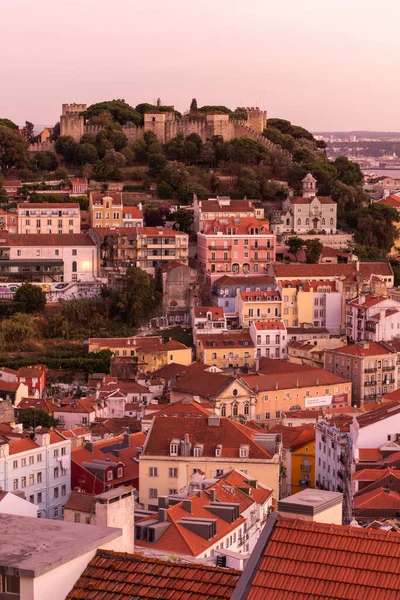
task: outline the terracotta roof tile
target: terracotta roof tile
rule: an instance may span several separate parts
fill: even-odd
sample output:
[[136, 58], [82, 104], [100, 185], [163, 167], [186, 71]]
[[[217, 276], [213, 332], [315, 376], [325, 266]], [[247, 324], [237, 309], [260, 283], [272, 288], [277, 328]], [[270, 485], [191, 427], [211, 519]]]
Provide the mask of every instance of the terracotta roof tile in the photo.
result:
[[2, 230], [1, 235], [0, 246], [6, 246], [21, 247], [25, 246], [40, 247], [57, 247], [70, 246], [74, 247], [95, 246], [95, 243], [89, 235], [84, 233], [66, 234], [28, 234], [11, 234]]
[[239, 450], [241, 445], [249, 445], [248, 455], [250, 460], [261, 458], [268, 459], [272, 456], [270, 452], [254, 441], [255, 431], [235, 421], [222, 417], [218, 426], [208, 424], [208, 417], [201, 418], [194, 416], [189, 418], [181, 417], [166, 417], [156, 416], [147, 438], [143, 453], [147, 456], [170, 456], [170, 444], [172, 439], [182, 439], [186, 433], [192, 446], [199, 444], [203, 445], [202, 457], [215, 456], [216, 445], [221, 445], [221, 458], [239, 457]]
[[388, 509], [400, 509], [400, 493], [394, 490], [386, 489], [379, 487], [366, 492], [362, 491], [354, 496], [353, 501], [353, 505], [354, 509], [373, 509], [377, 510]]
[[362, 357], [366, 356], [385, 355], [393, 354], [394, 350], [392, 351], [382, 344], [378, 342], [369, 342], [362, 344], [351, 344], [347, 346], [340, 347], [333, 350], [328, 350], [327, 353], [332, 354], [336, 354]]
[[210, 566], [180, 562], [176, 561], [170, 562], [142, 556], [135, 554], [117, 553], [100, 549], [90, 562], [65, 600], [132, 600], [136, 599], [147, 600], [151, 599], [180, 600], [225, 600], [230, 598], [242, 573], [238, 571]]
[[[357, 268], [355, 263], [335, 264], [326, 263], [312, 264], [290, 264], [274, 263], [274, 272], [279, 279], [286, 278], [303, 278], [305, 279], [315, 277], [337, 278], [343, 275], [348, 276], [357, 274]], [[388, 262], [359, 262], [359, 273], [364, 277], [368, 277], [376, 275], [393, 277], [393, 270]]]
[[359, 451], [359, 461], [372, 462], [379, 461], [381, 458], [381, 453], [379, 449], [380, 448], [360, 448]]
[[278, 517], [272, 532], [263, 549], [261, 558], [245, 600], [362, 600], [367, 598], [371, 600], [398, 600], [400, 593], [399, 561], [400, 555], [400, 535], [395, 533], [289, 519]]
[[95, 494], [88, 493], [79, 491], [71, 491], [64, 508], [65, 509], [88, 513], [92, 513], [93, 508], [94, 504]]
[[400, 413], [400, 400], [395, 400], [392, 402], [383, 404], [377, 408], [367, 413], [360, 415], [356, 417], [360, 428], [365, 427], [369, 425], [377, 422], [394, 415]]
[[211, 313], [213, 319], [224, 319], [224, 311], [222, 307], [214, 306], [195, 306], [194, 309], [194, 316], [197, 318], [207, 318], [207, 313]]

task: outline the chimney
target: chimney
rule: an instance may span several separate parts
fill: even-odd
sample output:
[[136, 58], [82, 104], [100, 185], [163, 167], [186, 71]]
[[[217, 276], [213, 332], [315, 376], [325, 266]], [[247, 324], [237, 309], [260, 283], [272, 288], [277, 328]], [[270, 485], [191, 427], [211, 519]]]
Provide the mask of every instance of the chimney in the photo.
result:
[[129, 447], [130, 445], [130, 435], [128, 433], [124, 433], [123, 438], [124, 444]]
[[167, 496], [159, 496], [158, 501], [158, 507], [164, 509], [170, 508], [169, 507], [169, 497]]
[[182, 504], [182, 508], [187, 512], [191, 514], [192, 512], [192, 501], [190, 500], [183, 500]]
[[167, 521], [167, 509], [163, 508], [159, 508], [158, 511], [158, 521], [161, 523], [163, 523]]
[[216, 491], [217, 490], [214, 489], [210, 490], [210, 500], [211, 502], [215, 502], [216, 500]]
[[85, 444], [85, 448], [92, 453], [93, 453], [93, 443], [89, 441], [86, 441]]
[[359, 268], [360, 266], [359, 261], [358, 259], [355, 263], [357, 273], [358, 271], [359, 273], [360, 268]]

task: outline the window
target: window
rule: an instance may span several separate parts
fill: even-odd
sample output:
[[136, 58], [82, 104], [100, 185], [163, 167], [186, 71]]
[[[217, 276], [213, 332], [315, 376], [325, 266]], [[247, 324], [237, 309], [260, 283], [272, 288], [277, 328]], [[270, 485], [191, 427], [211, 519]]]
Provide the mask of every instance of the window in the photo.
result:
[[26, 478], [25, 476], [21, 478], [21, 488], [25, 488], [26, 486]]
[[169, 477], [173, 478], [177, 478], [178, 476], [178, 469], [176, 468], [169, 468]]
[[113, 473], [110, 469], [107, 473], [107, 481], [111, 481], [113, 478]]
[[224, 405], [221, 405], [221, 407], [220, 411], [221, 417], [226, 417], [226, 405], [222, 404]]
[[22, 458], [21, 461], [21, 467], [25, 467], [26, 465], [26, 458]]
[[157, 477], [158, 475], [158, 468], [156, 467], [150, 467], [149, 470], [149, 476], [152, 477]]
[[39, 505], [42, 501], [42, 494], [40, 491], [37, 495], [37, 502]]
[[268, 420], [270, 419], [270, 412], [266, 412], [265, 415], [265, 419]]
[[74, 261], [72, 263], [72, 272], [75, 273], [77, 272], [77, 263], [78, 262]]
[[37, 462], [42, 462], [42, 455], [41, 453], [37, 455]]
[[234, 403], [236, 404], [233, 404], [232, 409], [232, 416], [237, 417], [238, 415], [238, 404]]
[[74, 522], [76, 523], [80, 523], [81, 520], [81, 516], [79, 512], [75, 512], [74, 515]]
[[29, 501], [30, 503], [34, 503], [34, 495], [30, 495], [29, 497]]
[[59, 497], [59, 489], [60, 488], [56, 487], [54, 489], [54, 497], [55, 499]]
[[280, 411], [276, 411], [276, 417], [277, 419], [281, 417], [281, 415]]
[[32, 455], [33, 456], [29, 456], [29, 465], [35, 464], [34, 463], [34, 456]]
[[170, 488], [169, 491], [169, 495], [173, 495], [177, 493], [177, 489], [175, 488]]
[[77, 249], [72, 249], [72, 256], [77, 256]]
[[202, 455], [202, 446], [198, 445], [194, 447], [193, 456], [196, 457], [201, 457]]
[[149, 491], [149, 498], [150, 498], [154, 499], [158, 497], [158, 493], [156, 488], [150, 488]]
[[29, 477], [29, 484], [30, 486], [34, 485], [34, 474], [30, 474]]
[[66, 447], [62, 447], [61, 450], [61, 455], [66, 455]]
[[55, 507], [54, 510], [54, 518], [58, 518], [59, 514], [59, 510], [58, 507]]
[[119, 468], [118, 466], [117, 473], [117, 477], [119, 477], [119, 478], [123, 476], [123, 468], [121, 465]]
[[1, 597], [8, 598], [12, 599], [10, 598], [14, 597], [20, 599], [20, 578], [16, 575], [0, 574], [0, 592], [2, 592]]
[[245, 416], [249, 416], [250, 412], [250, 407], [248, 403], [247, 402], [244, 406], [244, 414]]
[[55, 449], [53, 453], [54, 458], [57, 458], [59, 454], [59, 450], [57, 449]]
[[14, 460], [16, 461], [13, 461], [13, 468], [16, 469], [18, 468], [18, 460]]
[[58, 478], [59, 476], [59, 469], [60, 468], [56, 467], [54, 469], [54, 478]]
[[241, 446], [239, 452], [239, 457], [242, 458], [247, 458], [248, 456], [248, 446]]
[[173, 456], [177, 456], [178, 454], [178, 443], [174, 443], [174, 442], [170, 444], [170, 455]]
[[66, 494], [66, 485], [62, 485], [61, 489], [61, 493], [64, 497]]

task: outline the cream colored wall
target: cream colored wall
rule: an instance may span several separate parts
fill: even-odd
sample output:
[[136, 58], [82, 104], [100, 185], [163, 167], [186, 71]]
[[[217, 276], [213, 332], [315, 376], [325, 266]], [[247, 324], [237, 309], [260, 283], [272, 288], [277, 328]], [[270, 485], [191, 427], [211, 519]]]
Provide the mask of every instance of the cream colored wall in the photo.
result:
[[[241, 302], [238, 303], [239, 321], [240, 325], [245, 328], [249, 327], [251, 322], [274, 320], [275, 319], [280, 317], [282, 304], [280, 301], [274, 302], [259, 302], [255, 301], [249, 302], [244, 301], [240, 298]], [[248, 316], [249, 309], [253, 309], [253, 316]], [[276, 309], [278, 310], [278, 317], [274, 314]], [[258, 308], [260, 312], [260, 316], [257, 316], [257, 312]], [[269, 308], [270, 313], [267, 312]]]
[[[294, 327], [298, 325], [298, 316], [297, 293], [297, 287], [292, 287], [290, 288], [281, 288], [282, 306], [282, 317], [287, 327]], [[284, 300], [286, 296], [289, 300]], [[287, 309], [287, 313], [285, 312]]]
[[[306, 399], [320, 396], [341, 394], [348, 393], [348, 404], [351, 405], [351, 392], [352, 384], [349, 382], [344, 384], [324, 385], [278, 390], [260, 391], [257, 396], [258, 399], [255, 408], [256, 415], [260, 415], [257, 420], [265, 421], [265, 413], [269, 412], [271, 421], [276, 420], [280, 420], [281, 417], [276, 417], [276, 411], [284, 412], [289, 410], [291, 406], [299, 405], [301, 409], [310, 408], [306, 406]], [[268, 400], [264, 400], [264, 395], [268, 395]], [[305, 395], [308, 390], [309, 394]], [[286, 397], [288, 393], [289, 397]]]
[[321, 512], [314, 516], [310, 515], [296, 514], [298, 513], [285, 512], [281, 510], [279, 512], [282, 517], [297, 519], [307, 521], [331, 524], [335, 524], [342, 525], [342, 503], [329, 508]]
[[[241, 367], [248, 365], [253, 367], [255, 359], [255, 347], [229, 347], [219, 348], [207, 346], [204, 347], [199, 335], [198, 340], [198, 345], [196, 348], [196, 354], [197, 360], [199, 360], [205, 364], [210, 365], [215, 365], [219, 368], [223, 369], [228, 368], [230, 364], [237, 365]], [[233, 352], [233, 358], [229, 358], [229, 353]], [[218, 358], [211, 358], [215, 352]], [[249, 353], [248, 357], [244, 356]]]
[[[274, 490], [274, 498], [278, 498], [279, 492], [279, 472], [280, 466], [279, 461], [274, 462], [260, 459], [255, 460], [236, 458], [192, 457], [148, 456], [142, 455], [139, 460], [139, 478], [140, 482], [139, 501], [147, 506], [151, 504], [157, 504], [158, 500], [149, 498], [149, 488], [156, 488], [159, 496], [168, 495], [170, 489], [179, 489], [189, 484], [194, 469], [201, 469], [205, 474], [205, 478], [215, 478], [217, 468], [227, 472], [233, 469], [246, 470], [250, 478], [255, 479], [268, 486]], [[149, 477], [149, 467], [156, 467], [158, 471], [158, 477]], [[174, 478], [169, 477], [169, 468], [178, 468], [178, 477]]]
[[298, 319], [299, 325], [302, 323], [313, 323], [313, 297], [314, 295], [312, 291], [309, 292], [299, 291], [297, 295], [298, 313]]

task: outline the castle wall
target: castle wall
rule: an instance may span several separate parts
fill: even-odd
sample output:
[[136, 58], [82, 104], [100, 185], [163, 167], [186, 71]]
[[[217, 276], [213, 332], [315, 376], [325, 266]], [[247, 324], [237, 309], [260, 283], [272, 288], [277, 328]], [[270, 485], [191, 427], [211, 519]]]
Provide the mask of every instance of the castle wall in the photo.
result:
[[85, 126], [84, 123], [84, 118], [82, 113], [86, 110], [87, 106], [86, 104], [62, 104], [62, 114], [60, 118], [60, 136], [71, 136], [74, 140], [78, 142], [84, 133]]
[[45, 142], [38, 142], [30, 144], [28, 148], [29, 152], [40, 152], [49, 151], [54, 153], [55, 151], [54, 142], [47, 141]]

